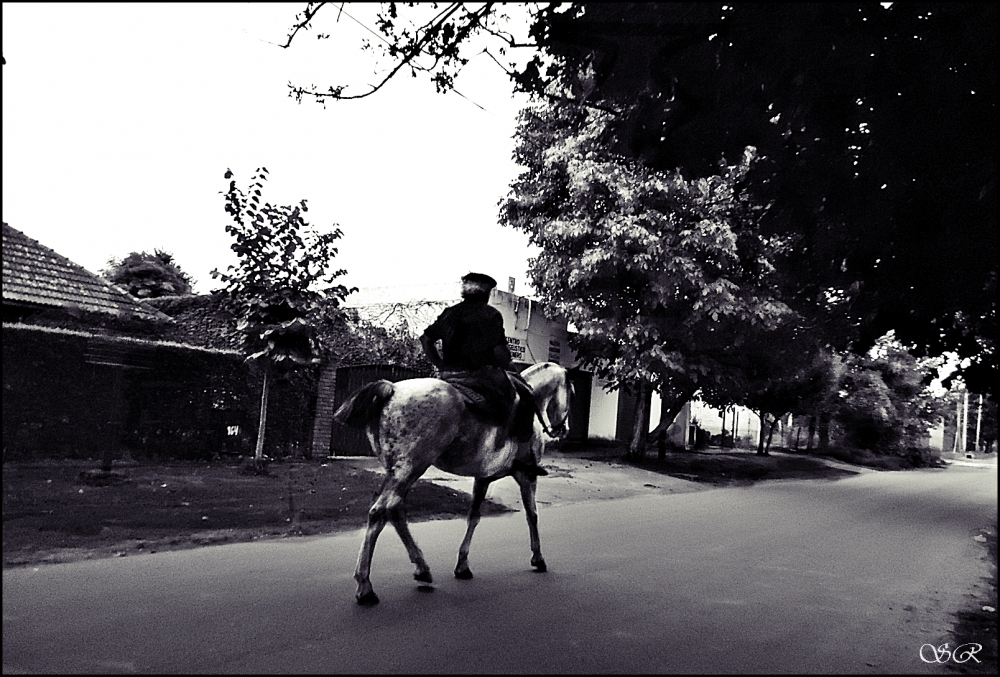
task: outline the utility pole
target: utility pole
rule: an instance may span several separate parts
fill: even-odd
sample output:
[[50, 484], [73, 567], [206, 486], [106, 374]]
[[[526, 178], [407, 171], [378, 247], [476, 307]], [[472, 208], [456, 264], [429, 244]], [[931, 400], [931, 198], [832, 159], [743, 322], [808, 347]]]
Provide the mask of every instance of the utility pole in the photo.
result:
[[963, 391], [963, 424], [961, 432], [961, 453], [967, 453], [968, 424], [968, 391]]
[[983, 397], [981, 393], [979, 397], [977, 415], [977, 420], [975, 438], [975, 445], [974, 449], [977, 453], [979, 449], [980, 440], [981, 420], [982, 413]]
[[960, 432], [962, 428], [962, 398], [960, 395], [956, 400], [956, 423], [955, 432], [953, 440], [953, 444], [952, 453], [959, 453], [959, 443], [961, 435]]

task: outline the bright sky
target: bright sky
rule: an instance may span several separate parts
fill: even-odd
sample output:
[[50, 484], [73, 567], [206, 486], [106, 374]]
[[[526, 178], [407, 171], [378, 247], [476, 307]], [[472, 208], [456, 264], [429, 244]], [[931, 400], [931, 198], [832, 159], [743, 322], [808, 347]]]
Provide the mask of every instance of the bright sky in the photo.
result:
[[[362, 38], [371, 34], [329, 5], [317, 16], [316, 30], [300, 34], [288, 51], [269, 43], [283, 42], [294, 16], [305, 4], [60, 4], [3, 2], [3, 221], [94, 272], [132, 251], [164, 249], [196, 280], [196, 292], [206, 292], [218, 286], [208, 271], [234, 263], [223, 209], [224, 173], [230, 167], [244, 188], [256, 168], [265, 165], [271, 174], [263, 198], [281, 205], [308, 199], [310, 223], [324, 229], [336, 222], [344, 232], [335, 264], [349, 272], [339, 281], [361, 288], [451, 284], [469, 270], [489, 273], [506, 289], [508, 276], [517, 278], [517, 293], [529, 294], [527, 236], [497, 224], [498, 203], [520, 170], [511, 158], [516, 115], [526, 98], [513, 96], [507, 75], [485, 55], [473, 59], [456, 81], [456, 88], [486, 111], [457, 94], [438, 95], [427, 77], [398, 76], [373, 97], [354, 101], [298, 104], [288, 96], [287, 83], [327, 85], [353, 84], [358, 92], [388, 66], [360, 49]], [[376, 5], [347, 3], [344, 11], [372, 28]], [[331, 38], [317, 41], [316, 32], [328, 33]]]

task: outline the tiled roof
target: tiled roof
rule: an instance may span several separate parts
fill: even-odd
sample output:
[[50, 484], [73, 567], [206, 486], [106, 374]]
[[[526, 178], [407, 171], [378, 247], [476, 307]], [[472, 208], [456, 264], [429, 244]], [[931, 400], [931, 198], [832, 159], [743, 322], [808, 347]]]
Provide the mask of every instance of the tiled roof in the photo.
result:
[[156, 310], [146, 306], [117, 287], [29, 237], [3, 222], [2, 237], [2, 302], [47, 307], [73, 308], [86, 311], [121, 316], [133, 316], [153, 320], [163, 320], [167, 317]]

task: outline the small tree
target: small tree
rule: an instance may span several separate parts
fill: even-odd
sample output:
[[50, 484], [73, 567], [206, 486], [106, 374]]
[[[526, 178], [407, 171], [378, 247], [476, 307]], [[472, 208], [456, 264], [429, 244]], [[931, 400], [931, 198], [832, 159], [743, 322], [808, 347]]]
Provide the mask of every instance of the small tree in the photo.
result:
[[152, 254], [145, 252], [132, 252], [123, 259], [109, 258], [107, 267], [100, 273], [105, 279], [125, 289], [129, 294], [138, 298], [157, 298], [163, 296], [188, 295], [192, 293], [193, 279], [181, 269], [170, 253], [156, 248]]
[[338, 227], [327, 233], [317, 232], [302, 216], [307, 210], [306, 199], [297, 206], [276, 206], [261, 200], [261, 193], [268, 171], [259, 167], [246, 194], [238, 188], [229, 169], [224, 176], [231, 181], [225, 195], [225, 210], [233, 219], [226, 229], [236, 241], [230, 246], [240, 260], [236, 266], [229, 266], [226, 274], [213, 269], [212, 276], [223, 281], [227, 308], [235, 315], [247, 358], [260, 364], [263, 372], [260, 417], [254, 464], [258, 472], [264, 471], [266, 461], [263, 453], [269, 388], [272, 378], [319, 362], [322, 346], [316, 326], [336, 315], [342, 302], [352, 290], [332, 282], [346, 270], [329, 270], [338, 251], [334, 244], [343, 234]]

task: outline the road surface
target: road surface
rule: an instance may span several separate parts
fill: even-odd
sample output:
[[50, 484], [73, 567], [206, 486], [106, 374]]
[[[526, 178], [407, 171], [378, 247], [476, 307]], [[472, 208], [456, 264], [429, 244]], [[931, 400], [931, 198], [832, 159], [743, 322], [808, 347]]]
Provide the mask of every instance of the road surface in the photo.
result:
[[979, 641], [986, 638], [950, 637], [952, 614], [972, 603], [990, 569], [975, 535], [997, 520], [996, 466], [865, 474], [839, 481], [779, 481], [750, 487], [639, 495], [615, 500], [577, 502], [539, 509], [542, 548], [550, 569], [542, 575], [531, 571], [523, 512], [482, 519], [469, 561], [476, 578], [460, 582], [451, 575], [465, 523], [457, 519], [420, 523], [411, 527], [436, 577], [433, 592], [419, 592], [399, 538], [387, 527], [377, 546], [371, 579], [382, 602], [372, 609], [355, 606], [352, 574], [361, 533], [241, 544], [3, 571], [3, 672], [234, 673], [259, 672], [474, 673], [942, 673], [944, 668], [920, 661], [920, 645]]

